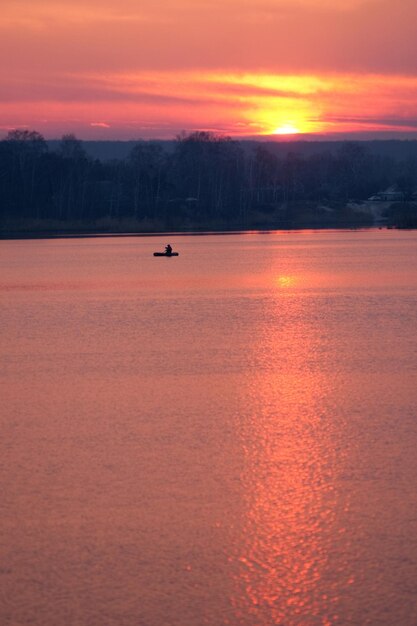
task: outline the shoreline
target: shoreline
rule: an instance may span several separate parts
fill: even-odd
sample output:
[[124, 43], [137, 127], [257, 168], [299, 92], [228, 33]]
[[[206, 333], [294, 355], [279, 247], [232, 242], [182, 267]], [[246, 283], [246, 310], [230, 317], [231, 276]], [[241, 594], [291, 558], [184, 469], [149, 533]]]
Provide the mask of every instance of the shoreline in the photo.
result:
[[251, 234], [264, 234], [287, 233], [305, 231], [319, 232], [324, 231], [350, 231], [391, 230], [414, 230], [413, 228], [407, 229], [401, 229], [397, 227], [390, 227], [385, 225], [379, 226], [352, 226], [348, 225], [337, 227], [339, 226], [299, 226], [292, 228], [245, 229], [221, 230], [166, 231], [144, 232], [105, 232], [93, 231], [89, 232], [83, 231], [46, 231], [0, 232], [0, 241], [51, 239], [73, 239], [96, 238], [110, 238], [116, 237], [120, 238], [133, 237], [143, 238], [147, 237], [180, 236], [238, 235]]

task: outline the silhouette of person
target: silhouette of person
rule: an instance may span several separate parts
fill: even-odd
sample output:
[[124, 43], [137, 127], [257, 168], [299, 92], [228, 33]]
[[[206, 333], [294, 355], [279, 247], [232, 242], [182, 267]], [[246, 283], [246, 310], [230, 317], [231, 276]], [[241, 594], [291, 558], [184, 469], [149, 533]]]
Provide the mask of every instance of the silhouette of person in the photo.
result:
[[168, 244], [167, 246], [166, 244], [165, 251], [167, 255], [168, 253], [168, 255], [172, 253], [172, 248], [170, 244]]

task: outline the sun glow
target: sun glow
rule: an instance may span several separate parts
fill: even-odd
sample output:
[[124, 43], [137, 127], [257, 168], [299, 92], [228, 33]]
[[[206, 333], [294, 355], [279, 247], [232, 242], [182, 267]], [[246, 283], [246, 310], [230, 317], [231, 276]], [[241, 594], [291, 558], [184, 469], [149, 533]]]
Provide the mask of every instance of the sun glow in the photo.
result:
[[293, 124], [291, 123], [286, 123], [276, 128], [273, 134], [280, 135], [291, 135], [298, 134], [301, 132], [299, 128]]
[[[170, 139], [182, 130], [203, 129], [234, 137], [252, 137], [261, 136], [282, 141], [291, 141], [307, 135], [371, 132], [416, 133], [415, 119], [403, 115], [417, 97], [417, 79], [408, 77], [348, 76], [331, 75], [324, 78], [307, 75], [292, 76], [248, 73], [236, 73], [213, 71], [119, 71], [100, 73], [83, 71], [53, 76], [39, 92], [28, 86], [26, 95], [17, 93], [13, 101], [18, 82], [13, 83], [8, 72], [0, 70], [0, 81], [8, 86], [9, 99], [4, 97], [0, 104], [1, 119], [0, 137], [11, 128], [33, 127], [50, 139], [65, 133], [75, 133], [84, 139], [130, 139], [135, 136], [147, 139], [156, 137]], [[84, 94], [79, 100], [74, 100], [73, 93]], [[393, 111], [393, 98], [396, 103]]]

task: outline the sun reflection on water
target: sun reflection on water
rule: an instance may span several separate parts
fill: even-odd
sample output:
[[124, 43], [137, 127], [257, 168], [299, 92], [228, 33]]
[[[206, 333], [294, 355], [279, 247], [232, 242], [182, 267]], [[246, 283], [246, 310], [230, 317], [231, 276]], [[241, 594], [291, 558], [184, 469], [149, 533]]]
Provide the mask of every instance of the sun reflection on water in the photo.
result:
[[297, 283], [297, 279], [295, 276], [285, 275], [281, 275], [276, 278], [276, 283], [279, 287], [284, 288], [292, 287], [296, 285]]
[[[319, 351], [322, 338], [303, 305], [303, 298], [280, 298], [278, 290], [277, 297], [269, 300], [256, 341], [251, 347], [257, 367], [252, 377], [247, 380], [245, 417], [241, 421], [241, 434], [246, 460], [245, 482], [247, 502], [247, 512], [241, 552], [239, 556], [241, 598], [235, 600], [236, 613], [243, 615], [249, 612], [258, 624], [296, 624], [300, 623], [329, 624], [337, 621], [334, 607], [337, 599], [328, 580], [328, 545], [335, 530], [336, 516], [335, 474], [337, 466], [331, 419], [331, 381], [321, 369]], [[294, 286], [297, 280], [289, 275], [278, 276], [277, 284], [282, 287]]]

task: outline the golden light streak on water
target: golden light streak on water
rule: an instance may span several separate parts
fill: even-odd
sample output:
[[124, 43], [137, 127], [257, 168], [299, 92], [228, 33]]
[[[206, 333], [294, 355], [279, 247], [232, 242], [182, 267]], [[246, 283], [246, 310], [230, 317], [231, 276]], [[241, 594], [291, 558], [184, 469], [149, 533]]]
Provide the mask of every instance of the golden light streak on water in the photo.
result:
[[[242, 553], [237, 557], [242, 566], [239, 583], [245, 590], [236, 602], [236, 612], [250, 612], [260, 625], [311, 623], [332, 624], [337, 618], [334, 606], [338, 599], [327, 584], [329, 537], [338, 532], [336, 513], [338, 461], [334, 452], [338, 448], [337, 435], [326, 417], [332, 402], [332, 386], [328, 374], [311, 367], [312, 359], [322, 340], [320, 327], [312, 332], [308, 311], [303, 311], [303, 301], [290, 297], [281, 298], [278, 291], [277, 297], [268, 303], [267, 322], [257, 330], [257, 338], [250, 347], [255, 361], [262, 364], [261, 370], [248, 379], [244, 395], [252, 411], [243, 424], [241, 436], [245, 455], [245, 475], [247, 512]], [[291, 358], [285, 371], [276, 367], [279, 352], [291, 344]], [[287, 314], [298, 321], [290, 330], [283, 330], [281, 321]], [[277, 283], [285, 287], [297, 285], [294, 277], [280, 276]], [[300, 276], [299, 285], [308, 281]]]

